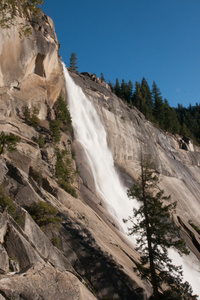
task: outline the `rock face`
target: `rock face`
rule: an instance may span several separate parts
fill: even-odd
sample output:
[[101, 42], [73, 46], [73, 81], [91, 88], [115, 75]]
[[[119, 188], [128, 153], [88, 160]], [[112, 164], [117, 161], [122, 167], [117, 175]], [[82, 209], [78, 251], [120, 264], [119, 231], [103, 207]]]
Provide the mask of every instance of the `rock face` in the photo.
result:
[[1, 109], [4, 116], [8, 116], [11, 114], [15, 114], [19, 113], [25, 104], [29, 107], [36, 106], [39, 110], [39, 119], [45, 119], [47, 114], [47, 108], [45, 102], [51, 107], [62, 90], [64, 90], [64, 80], [62, 74], [62, 66], [58, 55], [59, 47], [52, 20], [43, 13], [39, 19], [34, 18], [32, 21], [32, 34], [28, 36], [24, 36], [20, 37], [18, 28], [20, 23], [23, 23], [23, 19], [17, 18], [15, 26], [0, 31], [0, 38], [1, 42], [0, 49], [0, 91], [3, 98], [4, 105], [1, 105]]
[[[12, 152], [5, 151], [0, 157], [0, 187], [2, 195], [1, 201], [11, 201], [17, 211], [10, 213], [10, 203], [6, 206], [0, 201], [0, 295], [1, 299], [75, 299], [145, 299], [152, 292], [147, 283], [143, 282], [133, 273], [132, 269], [139, 256], [121, 236], [114, 226], [110, 216], [104, 208], [99, 205], [99, 215], [86, 203], [89, 190], [86, 186], [87, 176], [81, 178], [76, 172], [76, 163], [73, 158], [73, 151], [76, 144], [73, 140], [73, 131], [68, 129], [66, 125], [62, 126], [60, 141], [56, 143], [50, 125], [57, 118], [53, 106], [59, 95], [66, 96], [65, 85], [61, 62], [58, 53], [59, 46], [51, 19], [42, 14], [39, 19], [32, 20], [32, 35], [28, 37], [20, 37], [17, 24], [24, 20], [18, 18], [16, 26], [0, 31], [1, 43], [0, 54], [0, 131], [18, 136], [19, 140], [16, 150]], [[60, 220], [58, 224], [50, 223], [39, 227], [28, 212], [32, 204], [45, 202], [57, 209]], [[65, 191], [55, 175], [58, 157], [63, 155], [64, 150], [67, 172], [73, 173], [74, 180], [73, 187], [65, 186]], [[33, 125], [27, 122], [27, 107], [28, 117], [33, 116], [37, 122]], [[88, 181], [91, 177], [90, 169], [88, 165]], [[97, 196], [93, 193], [93, 199], [99, 203]], [[72, 197], [75, 188], [78, 198]], [[80, 145], [79, 153], [83, 153]], [[37, 109], [37, 114], [33, 112]]]
[[129, 179], [126, 175], [125, 177], [128, 185], [138, 177], [140, 165], [141, 153], [151, 155], [161, 180], [160, 184], [167, 194], [171, 194], [173, 200], [178, 202], [178, 212], [188, 220], [193, 220], [199, 227], [200, 211], [200, 202], [199, 198], [200, 188], [199, 165], [200, 159], [200, 148], [194, 145], [186, 138], [166, 133], [156, 128], [148, 121], [144, 117], [136, 108], [127, 105], [112, 93], [100, 85], [93, 82], [87, 76], [83, 77], [72, 73], [75, 82], [80, 85], [85, 93], [93, 103], [97, 111], [106, 130], [108, 143], [113, 155], [115, 163], [121, 174], [129, 175]]
[[[160, 180], [159, 187], [164, 190], [166, 195], [171, 195], [172, 201], [177, 201], [177, 223], [182, 226], [182, 234], [186, 241], [190, 249], [195, 255], [198, 261], [200, 258], [200, 238], [198, 230], [196, 231], [194, 225], [200, 228], [200, 204], [199, 200], [200, 186], [199, 168], [200, 154], [200, 148], [192, 144], [192, 142], [185, 137], [169, 134], [162, 131], [153, 126], [136, 108], [129, 106], [101, 85], [92, 81], [88, 75], [84, 76], [72, 73], [71, 75], [76, 83], [81, 86], [84, 92], [93, 103], [106, 130], [108, 143], [113, 155], [116, 167], [122, 178], [126, 186], [130, 187], [138, 177], [140, 170], [140, 165], [141, 153], [151, 155], [155, 166], [159, 174]], [[81, 167], [81, 174], [83, 178], [87, 178], [87, 186], [90, 190], [84, 190], [86, 202], [90, 205], [99, 213], [98, 201], [94, 198], [95, 191], [92, 180], [92, 175], [88, 176], [88, 168], [82, 168], [82, 156], [77, 155], [77, 162]]]
[[[16, 209], [15, 213], [9, 212], [9, 207], [0, 202], [0, 299], [89, 299], [118, 299], [122, 300], [137, 299], [148, 299], [151, 293], [151, 288], [147, 282], [141, 280], [132, 270], [140, 256], [120, 232], [116, 224], [98, 197], [88, 160], [80, 143], [74, 140], [73, 130], [63, 125], [60, 132], [60, 141], [56, 143], [50, 125], [57, 117], [53, 106], [59, 94], [66, 95], [64, 77], [58, 51], [59, 46], [51, 19], [42, 14], [39, 19], [32, 19], [32, 35], [28, 37], [20, 37], [16, 26], [0, 31], [0, 131], [16, 135], [20, 139], [14, 152], [5, 151], [0, 157], [0, 187], [3, 198], [10, 196]], [[199, 171], [200, 149], [184, 138], [167, 134], [157, 129], [135, 109], [126, 105], [112, 93], [107, 85], [95, 76], [88, 73], [81, 74], [71, 73], [71, 75], [94, 104], [107, 132], [107, 138], [116, 166], [125, 184], [129, 187], [138, 176], [141, 152], [151, 154], [161, 178], [161, 187], [178, 202], [178, 220], [182, 227], [183, 234], [195, 255], [199, 257], [199, 236], [189, 222], [199, 226], [199, 203], [200, 181]], [[56, 225], [52, 222], [39, 227], [36, 216], [29, 214], [31, 205], [41, 202], [49, 204], [55, 208], [60, 221]], [[59, 168], [66, 163], [67, 170], [74, 179], [70, 188], [58, 179], [58, 156], [63, 156]], [[25, 119], [24, 108], [28, 107], [31, 114], [37, 107], [39, 123], [33, 126]], [[76, 160], [74, 160], [74, 148], [76, 152]], [[17, 19], [18, 24], [24, 20]]]

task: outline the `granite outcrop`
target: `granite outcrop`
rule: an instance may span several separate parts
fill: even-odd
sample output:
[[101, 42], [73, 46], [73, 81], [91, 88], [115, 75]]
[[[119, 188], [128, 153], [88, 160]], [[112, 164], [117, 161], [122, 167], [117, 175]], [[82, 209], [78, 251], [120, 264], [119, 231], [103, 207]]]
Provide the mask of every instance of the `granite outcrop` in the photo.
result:
[[[0, 132], [16, 135], [19, 139], [15, 151], [11, 152], [6, 151], [0, 157], [0, 186], [2, 197], [9, 197], [15, 205], [15, 215], [10, 214], [8, 207], [1, 206], [0, 217], [0, 299], [89, 299], [148, 299], [152, 291], [149, 283], [139, 278], [132, 270], [140, 257], [132, 245], [120, 231], [118, 225], [113, 219], [97, 194], [90, 166], [82, 146], [75, 140], [73, 129], [62, 125], [59, 142], [55, 142], [50, 123], [56, 120], [55, 103], [60, 94], [68, 102], [61, 59], [59, 55], [59, 45], [52, 20], [42, 13], [40, 17], [32, 20], [32, 33], [29, 37], [19, 35], [17, 25], [0, 31]], [[141, 153], [150, 153], [160, 176], [160, 187], [178, 203], [177, 212], [177, 221], [182, 227], [182, 233], [193, 253], [199, 258], [199, 234], [191, 224], [200, 227], [199, 203], [200, 183], [199, 169], [200, 161], [200, 149], [187, 139], [161, 131], [148, 121], [144, 117], [138, 110], [130, 106], [114, 95], [107, 84], [92, 74], [70, 72], [71, 76], [93, 103], [106, 130], [108, 143], [113, 155], [116, 168], [124, 184], [128, 187], [138, 178]], [[29, 209], [34, 203], [47, 203], [57, 210], [58, 224], [50, 223], [39, 227], [36, 219], [29, 213]], [[56, 177], [56, 172], [58, 157], [61, 153], [66, 154], [66, 161], [74, 178], [71, 189], [64, 189]], [[30, 114], [37, 110], [37, 124], [33, 125], [27, 123], [25, 113], [27, 107]], [[71, 192], [75, 190], [77, 195]], [[19, 23], [24, 20], [18, 19]]]

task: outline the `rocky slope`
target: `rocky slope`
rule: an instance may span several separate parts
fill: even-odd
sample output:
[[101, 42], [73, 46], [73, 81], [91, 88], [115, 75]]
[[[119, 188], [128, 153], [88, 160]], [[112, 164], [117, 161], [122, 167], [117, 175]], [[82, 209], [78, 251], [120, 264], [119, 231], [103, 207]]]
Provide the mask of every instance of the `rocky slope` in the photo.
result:
[[[84, 202], [83, 180], [76, 171], [76, 164], [74, 160], [73, 130], [63, 124], [60, 132], [61, 136], [59, 142], [55, 142], [56, 136], [52, 131], [51, 124], [56, 124], [56, 113], [54, 104], [61, 93], [64, 98], [66, 93], [61, 62], [58, 53], [59, 46], [51, 19], [41, 14], [41, 18], [32, 21], [32, 35], [28, 37], [20, 37], [18, 33], [17, 24], [24, 20], [18, 20], [16, 26], [0, 31], [1, 38], [0, 59], [1, 70], [0, 91], [0, 132], [7, 134], [13, 134], [19, 138], [16, 150], [12, 152], [5, 150], [0, 159], [0, 188], [1, 192], [0, 233], [1, 242], [0, 249], [0, 291], [1, 299], [75, 299], [102, 299], [106, 298], [119, 299], [144, 299], [150, 292], [148, 285], [135, 276], [132, 270], [137, 254], [119, 236], [109, 221], [109, 216], [104, 220], [105, 209], [99, 215]], [[32, 204], [43, 202], [48, 203], [57, 210], [60, 221], [55, 224], [51, 222], [39, 227], [28, 212]], [[64, 190], [58, 181], [56, 167], [60, 157], [66, 168], [65, 173], [70, 172], [74, 178], [74, 183], [70, 179], [71, 189], [68, 185]], [[73, 195], [77, 194], [76, 198], [69, 194], [69, 190]], [[13, 206], [15, 210], [11, 213]]]
[[[177, 201], [177, 214], [187, 228], [188, 232], [192, 230], [199, 245], [199, 234], [193, 230], [189, 223], [193, 223], [200, 228], [200, 199], [199, 201], [200, 185], [199, 167], [200, 159], [200, 148], [188, 140], [184, 141], [184, 137], [176, 135], [169, 134], [158, 129], [153, 124], [146, 120], [142, 114], [134, 107], [128, 105], [109, 91], [109, 87], [105, 87], [93, 80], [88, 76], [71, 73], [71, 75], [76, 83], [81, 86], [83, 90], [95, 106], [97, 111], [106, 130], [108, 143], [113, 155], [116, 167], [120, 173], [122, 178], [128, 187], [138, 178], [140, 167], [141, 153], [151, 155], [154, 162], [155, 167], [159, 173], [160, 181], [160, 188], [164, 189], [166, 195], [171, 195], [173, 201]], [[199, 246], [197, 246], [198, 250], [193, 249], [199, 258]]]
[[[19, 37], [17, 25], [0, 31], [1, 44], [0, 51], [0, 131], [18, 136], [19, 140], [15, 152], [6, 151], [0, 157], [0, 165], [1, 201], [9, 198], [15, 208], [15, 214], [11, 213], [8, 205], [4, 207], [1, 202], [0, 225], [0, 299], [135, 299], [146, 299], [151, 294], [151, 289], [147, 282], [141, 281], [132, 270], [139, 256], [120, 232], [97, 194], [89, 165], [83, 149], [79, 143], [74, 140], [73, 129], [63, 125], [60, 132], [60, 141], [56, 142], [51, 126], [52, 122], [57, 120], [55, 103], [60, 93], [65, 99], [66, 93], [62, 67], [58, 52], [59, 46], [51, 19], [44, 15], [32, 21], [32, 35], [28, 37]], [[146, 121], [138, 111], [129, 107], [111, 93], [108, 87], [98, 79], [87, 74], [82, 75], [71, 73], [71, 75], [93, 102], [107, 131], [108, 142], [113, 154], [116, 165], [124, 182], [129, 186], [137, 178], [141, 151], [151, 153], [162, 179], [161, 185], [178, 203], [178, 215], [182, 222], [184, 235], [195, 254], [199, 255], [199, 236], [188, 222], [190, 220], [199, 227], [199, 207], [198, 196], [200, 184], [199, 169], [199, 148], [187, 144], [188, 151], [182, 150], [179, 142], [181, 138], [165, 134]], [[29, 213], [31, 205], [43, 202], [48, 203], [56, 209], [59, 220], [56, 224], [49, 222], [42, 226], [37, 224], [38, 219]], [[71, 188], [62, 185], [56, 176], [59, 153], [67, 153], [61, 157], [67, 171], [73, 174], [74, 181], [70, 180]], [[27, 122], [26, 108], [33, 117], [40, 122]], [[75, 172], [78, 166], [80, 172]], [[74, 153], [76, 149], [76, 161]]]

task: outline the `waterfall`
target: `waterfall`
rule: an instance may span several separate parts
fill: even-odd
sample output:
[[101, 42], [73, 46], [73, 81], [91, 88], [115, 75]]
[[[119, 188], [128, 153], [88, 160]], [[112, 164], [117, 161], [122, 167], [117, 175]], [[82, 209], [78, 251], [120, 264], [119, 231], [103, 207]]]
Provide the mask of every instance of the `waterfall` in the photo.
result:
[[[108, 210], [118, 222], [121, 225], [122, 231], [127, 232], [127, 225], [123, 224], [123, 219], [126, 219], [130, 214], [131, 216], [133, 207], [138, 208], [138, 204], [137, 201], [130, 201], [126, 193], [126, 189], [122, 184], [115, 169], [112, 154], [108, 147], [105, 130], [97, 113], [96, 110], [90, 101], [85, 95], [80, 87], [76, 85], [64, 65], [64, 71], [70, 111], [72, 118], [72, 123], [74, 130], [76, 139], [80, 142], [85, 150], [88, 159], [91, 167], [97, 191], [100, 197], [105, 201]], [[196, 257], [192, 254], [188, 257], [181, 257], [172, 249], [169, 254], [174, 264], [181, 265], [183, 266], [183, 270], [184, 280], [187, 280], [192, 286], [194, 293], [200, 294], [200, 288], [199, 263]], [[132, 242], [136, 239], [132, 238]]]
[[72, 122], [76, 138], [82, 145], [85, 151], [91, 167], [97, 192], [104, 201], [109, 212], [115, 217], [122, 228], [127, 231], [126, 227], [124, 224], [123, 219], [132, 214], [133, 202], [129, 200], [125, 188], [122, 184], [115, 169], [112, 154], [107, 143], [106, 133], [101, 121], [93, 105], [85, 95], [80, 87], [75, 84], [69, 74], [66, 68], [64, 68], [65, 71], [66, 85], [68, 93], [68, 98], [71, 116], [72, 116]]

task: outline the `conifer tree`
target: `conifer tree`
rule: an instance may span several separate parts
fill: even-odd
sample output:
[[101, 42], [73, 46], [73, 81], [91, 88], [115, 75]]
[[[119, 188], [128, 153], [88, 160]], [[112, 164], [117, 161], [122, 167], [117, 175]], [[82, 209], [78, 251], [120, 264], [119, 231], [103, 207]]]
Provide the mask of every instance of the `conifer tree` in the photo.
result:
[[131, 101], [133, 90], [133, 84], [131, 80], [129, 80], [128, 85], [128, 90], [127, 99], [126, 99], [129, 104]]
[[6, 133], [2, 131], [0, 134], [0, 155], [2, 155], [6, 149], [10, 152], [11, 152], [15, 150], [16, 150], [17, 143], [18, 143], [20, 139], [18, 138], [20, 137], [18, 137], [13, 134], [4, 134]]
[[141, 87], [140, 83], [136, 81], [135, 84], [135, 90], [133, 94], [132, 101], [133, 105], [136, 106], [141, 112], [141, 108], [143, 99], [142, 98]]
[[171, 132], [172, 131], [173, 121], [171, 111], [171, 109], [167, 100], [168, 99], [164, 99], [164, 115], [163, 128], [166, 130]]
[[116, 78], [116, 82], [114, 87], [114, 91], [116, 95], [120, 98], [121, 98], [121, 89], [118, 78]]
[[[171, 203], [170, 196], [164, 196], [164, 191], [157, 188], [158, 177], [153, 167], [151, 159], [149, 156], [141, 160], [141, 174], [139, 178], [138, 185], [134, 185], [128, 192], [128, 196], [131, 198], [136, 198], [141, 204], [140, 209], [133, 209], [133, 215], [127, 219], [133, 224], [129, 229], [129, 235], [133, 234], [137, 236], [137, 249], [141, 254], [141, 261], [136, 265], [141, 277], [150, 280], [153, 288], [153, 300], [168, 299], [196, 299], [192, 294], [192, 290], [188, 283], [182, 283], [182, 276], [181, 267], [176, 267], [168, 256], [168, 248], [171, 247], [177, 249], [180, 254], [188, 254], [184, 241], [180, 238], [179, 233], [180, 229], [175, 223], [172, 215], [175, 211], [176, 203]], [[163, 282], [172, 288], [160, 296], [159, 290], [161, 291]], [[172, 292], [176, 295], [170, 298], [165, 298], [165, 295], [172, 295]]]
[[106, 82], [105, 78], [104, 77], [103, 73], [101, 73], [101, 81], [104, 82], [102, 81]]
[[146, 116], [149, 120], [153, 120], [152, 119], [153, 103], [152, 94], [149, 86], [145, 78], [143, 77], [141, 84], [141, 90], [143, 98], [145, 98], [145, 103], [147, 107], [147, 112]]
[[154, 80], [152, 88], [152, 96], [154, 103], [153, 112], [154, 120], [158, 123], [161, 128], [163, 128], [164, 112], [164, 106], [163, 101], [160, 90], [159, 89]]
[[111, 89], [112, 92], [114, 92], [114, 88], [113, 83], [109, 80], [108, 79], [108, 84]]
[[71, 55], [70, 60], [70, 67], [69, 68], [74, 71], [77, 71], [78, 69], [77, 64], [77, 60], [76, 53], [73, 52]]
[[124, 79], [122, 79], [121, 88], [121, 98], [125, 100], [127, 100], [128, 94], [128, 86]]

